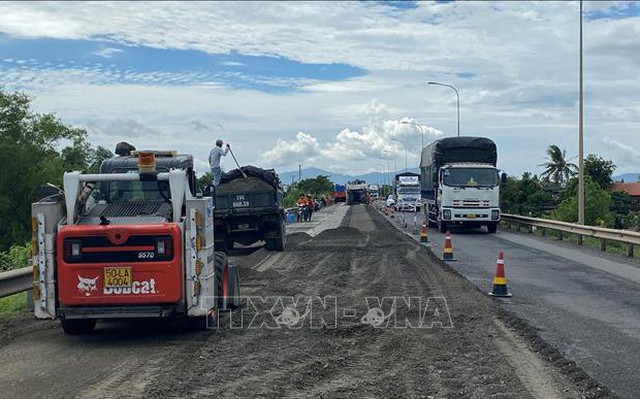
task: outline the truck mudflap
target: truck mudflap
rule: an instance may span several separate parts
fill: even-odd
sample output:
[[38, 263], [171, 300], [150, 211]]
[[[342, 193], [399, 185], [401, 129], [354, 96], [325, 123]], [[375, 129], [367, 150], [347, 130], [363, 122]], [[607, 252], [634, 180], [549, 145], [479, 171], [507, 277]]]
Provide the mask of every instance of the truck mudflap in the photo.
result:
[[148, 225], [116, 225], [96, 226], [78, 225], [61, 227], [57, 239], [57, 247], [62, 249], [57, 254], [58, 298], [61, 306], [129, 305], [143, 305], [179, 302], [183, 297], [183, 286], [184, 282], [181, 257], [182, 249], [182, 235], [179, 226], [173, 223]]

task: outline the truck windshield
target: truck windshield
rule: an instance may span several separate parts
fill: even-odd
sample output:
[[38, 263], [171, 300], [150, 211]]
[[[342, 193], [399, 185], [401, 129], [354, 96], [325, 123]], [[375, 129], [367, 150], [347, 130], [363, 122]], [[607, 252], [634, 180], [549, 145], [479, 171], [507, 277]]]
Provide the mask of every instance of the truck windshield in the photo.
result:
[[494, 187], [498, 185], [498, 173], [496, 169], [480, 168], [451, 168], [443, 171], [443, 184], [447, 186], [460, 187]]
[[418, 187], [398, 187], [397, 191], [399, 195], [419, 195], [420, 193], [420, 188]]

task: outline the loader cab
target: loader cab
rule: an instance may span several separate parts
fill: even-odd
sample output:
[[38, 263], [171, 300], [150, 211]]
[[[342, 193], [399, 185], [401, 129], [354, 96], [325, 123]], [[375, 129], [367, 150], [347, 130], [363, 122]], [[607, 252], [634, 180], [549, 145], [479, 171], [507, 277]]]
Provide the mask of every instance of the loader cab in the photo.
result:
[[[119, 203], [149, 201], [170, 201], [169, 183], [165, 181], [148, 180], [146, 181], [114, 181], [100, 182], [98, 188], [99, 192], [96, 199], [108, 203]], [[177, 154], [172, 151], [154, 151], [156, 163], [156, 169], [158, 173], [168, 172], [173, 169], [181, 169], [186, 171], [188, 179], [189, 190], [194, 198], [196, 194], [196, 177], [193, 168], [193, 156], [184, 154]], [[103, 161], [100, 170], [100, 174], [122, 173], [133, 173], [138, 172], [138, 163], [140, 151], [134, 151], [131, 155], [119, 156]]]

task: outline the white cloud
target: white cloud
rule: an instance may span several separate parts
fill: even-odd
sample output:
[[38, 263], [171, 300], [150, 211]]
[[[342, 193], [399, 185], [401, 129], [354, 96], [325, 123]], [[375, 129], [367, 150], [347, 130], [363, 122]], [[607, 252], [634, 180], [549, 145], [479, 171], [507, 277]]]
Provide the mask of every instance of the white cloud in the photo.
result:
[[[389, 120], [386, 106], [376, 99], [367, 104], [363, 105], [363, 111], [370, 123], [357, 132], [346, 127], [322, 143], [312, 134], [302, 132], [298, 132], [294, 140], [289, 141], [279, 139], [274, 147], [262, 154], [261, 159], [262, 163], [292, 168], [296, 163], [315, 163], [322, 159], [324, 163], [343, 161], [352, 165], [359, 162], [365, 162], [370, 165], [370, 160], [395, 160], [399, 157], [409, 156], [413, 164], [418, 163], [422, 131], [425, 135], [425, 143], [442, 135], [442, 132], [432, 127], [419, 125], [415, 127], [401, 123], [405, 121], [414, 122], [407, 118], [395, 120]], [[363, 164], [359, 168], [343, 164], [341, 170], [355, 170], [370, 166]]]
[[[249, 74], [250, 68], [238, 68], [233, 77], [252, 85], [300, 86], [301, 92], [273, 93], [228, 89], [224, 76], [191, 76], [186, 73], [119, 71], [104, 65], [86, 68], [65, 60], [54, 61], [63, 71], [45, 70], [29, 61], [21, 64], [7, 58], [0, 65], [0, 86], [28, 88], [40, 112], [56, 111], [65, 121], [81, 123], [94, 122], [93, 141], [111, 148], [116, 139], [107, 135], [109, 121], [133, 120], [157, 133], [156, 141], [145, 134], [137, 136], [139, 146], [172, 145], [205, 159], [209, 143], [218, 135], [230, 140], [241, 162], [276, 162], [288, 169], [306, 157], [318, 166], [338, 165], [353, 169], [369, 167], [388, 148], [402, 161], [405, 148], [391, 138], [410, 142], [409, 161], [415, 163], [420, 134], [400, 122], [405, 118], [429, 127], [424, 140], [456, 132], [456, 96], [448, 89], [425, 85], [427, 80], [442, 80], [457, 86], [460, 92], [462, 134], [482, 134], [494, 138], [500, 149], [500, 165], [512, 175], [536, 168], [549, 144], [558, 143], [570, 154], [577, 153], [578, 2], [417, 2], [418, 8], [400, 11], [374, 2], [214, 2], [99, 3], [2, 2], [0, 31], [12, 36], [95, 40], [160, 48], [191, 49], [214, 53], [279, 56], [302, 62], [343, 63], [367, 69], [368, 75], [337, 82]], [[639, 146], [636, 123], [640, 114], [640, 76], [636, 65], [640, 64], [640, 18], [585, 20], [585, 118], [587, 151], [610, 151], [614, 163], [635, 169], [638, 160], [612, 143], [634, 148]], [[585, 11], [620, 12], [630, 3], [584, 2]], [[190, 121], [198, 121], [214, 130], [198, 128]], [[474, 78], [460, 78], [456, 73], [474, 73]], [[610, 136], [609, 147], [601, 143], [604, 135]], [[214, 129], [217, 122], [228, 128], [223, 131]]]
[[607, 136], [604, 136], [602, 142], [606, 148], [612, 151], [618, 161], [617, 166], [633, 166], [637, 168], [640, 163], [640, 151], [633, 147], [626, 144], [622, 143]]
[[110, 58], [114, 55], [123, 52], [123, 50], [118, 48], [109, 47], [105, 47], [100, 50], [93, 53], [94, 54], [104, 58]]

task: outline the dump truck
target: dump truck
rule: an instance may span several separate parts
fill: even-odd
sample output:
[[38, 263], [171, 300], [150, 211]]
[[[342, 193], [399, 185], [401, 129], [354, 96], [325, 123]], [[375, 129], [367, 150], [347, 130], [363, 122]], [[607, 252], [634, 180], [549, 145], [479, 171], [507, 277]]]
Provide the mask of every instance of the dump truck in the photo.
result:
[[235, 169], [223, 174], [220, 185], [215, 188], [215, 226], [216, 248], [225, 251], [234, 248], [235, 243], [250, 245], [263, 240], [267, 249], [273, 251], [284, 251], [286, 243], [286, 236], [285, 223], [286, 217], [283, 205], [283, 191], [279, 177], [273, 169], [263, 169], [252, 166], [244, 166], [240, 169]]
[[335, 184], [334, 187], [334, 202], [337, 203], [342, 202], [346, 202], [347, 197], [346, 192], [346, 187], [345, 185]]
[[225, 252], [214, 252], [214, 233], [213, 202], [211, 198], [196, 198], [195, 193], [196, 182], [192, 156], [171, 151], [134, 151], [129, 154], [104, 160], [98, 174], [87, 174], [77, 171], [63, 173], [63, 192], [32, 204], [32, 238], [34, 274], [34, 311], [37, 319], [59, 319], [64, 331], [69, 334], [91, 333], [99, 319], [170, 318], [185, 320], [199, 328], [205, 328], [209, 319], [217, 312], [239, 306], [239, 287], [237, 267], [228, 263]]
[[506, 174], [500, 175], [497, 165], [497, 147], [493, 141], [484, 137], [463, 137], [446, 138], [434, 141], [424, 148], [421, 155], [421, 194], [425, 208], [425, 219], [433, 226], [438, 226], [441, 232], [446, 232], [449, 226], [455, 225], [473, 227], [486, 226], [489, 233], [495, 233], [500, 220], [499, 189], [501, 180], [506, 180]]
[[347, 205], [362, 204], [367, 204], [367, 185], [365, 181], [356, 179], [358, 180], [351, 181], [346, 184], [347, 200], [346, 199]]

